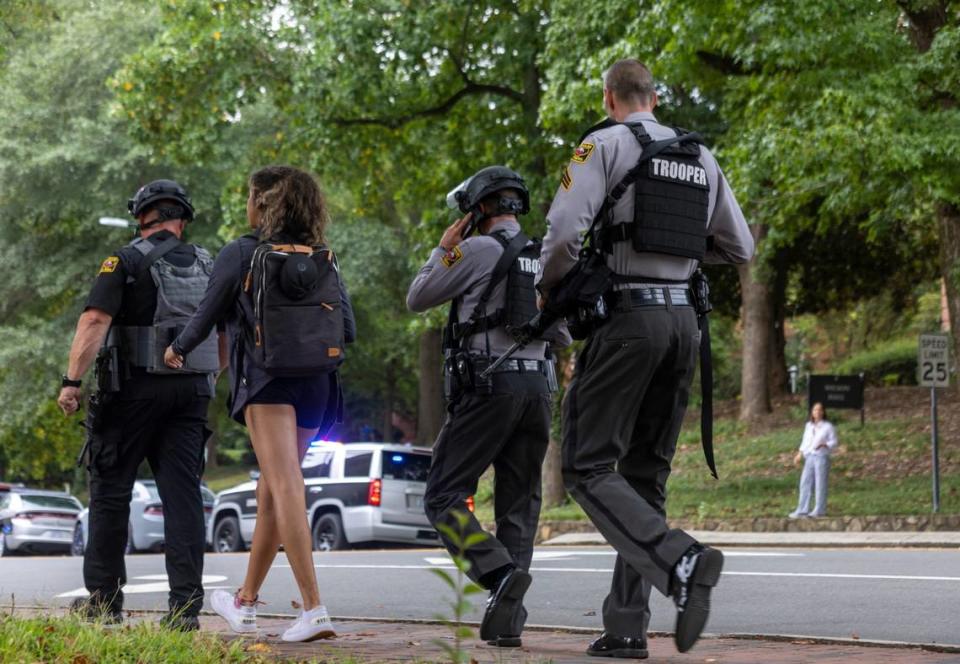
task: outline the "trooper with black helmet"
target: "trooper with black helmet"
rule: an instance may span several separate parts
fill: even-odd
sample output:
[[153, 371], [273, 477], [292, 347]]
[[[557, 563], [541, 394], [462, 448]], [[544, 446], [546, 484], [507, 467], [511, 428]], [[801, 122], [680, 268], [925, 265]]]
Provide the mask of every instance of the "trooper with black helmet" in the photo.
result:
[[83, 617], [122, 621], [123, 590], [127, 579], [123, 556], [128, 545], [129, 504], [138, 468], [145, 459], [150, 464], [164, 508], [164, 549], [170, 588], [168, 613], [161, 622], [171, 628], [195, 631], [204, 596], [201, 581], [205, 541], [204, 516], [200, 484], [205, 452], [207, 409], [213, 393], [213, 376], [220, 364], [217, 334], [210, 335], [182, 370], [170, 370], [163, 362], [163, 351], [201, 301], [214, 261], [204, 248], [181, 241], [185, 227], [195, 214], [188, 192], [173, 180], [156, 180], [140, 188], [128, 202], [128, 209], [138, 224], [140, 236], [102, 261], [76, 330], [57, 403], [67, 416], [81, 408], [81, 380], [96, 359], [98, 384], [87, 414], [90, 515], [83, 569], [84, 583], [91, 597], [75, 601], [75, 608]]
[[[410, 286], [407, 297], [408, 309], [419, 313], [451, 301], [449, 320], [444, 332], [445, 382], [448, 416], [436, 442], [424, 499], [425, 510], [432, 523], [459, 530], [457, 512], [467, 516], [463, 537], [484, 536], [463, 553], [470, 563], [469, 576], [491, 593], [479, 635], [494, 646], [519, 647], [526, 614], [522, 600], [531, 580], [529, 570], [541, 503], [541, 468], [548, 444], [555, 376], [550, 344], [567, 345], [570, 341], [564, 327], [554, 326], [543, 339], [533, 340], [485, 378], [482, 373], [515, 342], [508, 329], [522, 325], [537, 312], [533, 279], [539, 265], [539, 243], [524, 235], [516, 218], [530, 210], [529, 193], [521, 176], [503, 165], [483, 168], [448, 194], [447, 204], [465, 214], [448, 228]], [[495, 537], [485, 532], [467, 507], [466, 500], [476, 492], [479, 478], [492, 464], [495, 471]], [[459, 553], [440, 528], [443, 540], [452, 553]]]
[[[666, 484], [685, 412], [701, 339], [708, 339], [705, 315], [710, 309], [696, 272], [700, 263], [747, 263], [754, 251], [753, 237], [734, 195], [716, 161], [699, 136], [659, 124], [652, 113], [658, 102], [652, 74], [639, 60], [627, 59], [615, 63], [604, 75], [603, 100], [609, 119], [587, 131], [570, 158], [549, 212], [538, 286], [546, 298], [545, 311], [558, 304], [565, 286], [595, 256], [606, 271], [609, 289], [587, 315], [589, 329], [563, 404], [563, 472], [566, 487], [618, 554], [610, 591], [603, 605], [604, 632], [586, 651], [593, 656], [645, 658], [651, 588], [673, 598], [677, 611], [675, 642], [681, 653], [689, 650], [700, 636], [708, 618], [711, 590], [721, 576], [722, 552], [699, 544], [691, 535], [666, 523]], [[705, 427], [704, 448], [712, 471], [712, 451]], [[603, 274], [593, 263], [593, 274]]]

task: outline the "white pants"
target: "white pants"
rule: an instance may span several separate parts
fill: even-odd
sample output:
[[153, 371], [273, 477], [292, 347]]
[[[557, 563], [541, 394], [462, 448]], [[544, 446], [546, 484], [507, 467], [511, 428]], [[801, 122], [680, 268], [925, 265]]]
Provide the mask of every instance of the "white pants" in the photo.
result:
[[[806, 457], [800, 480], [799, 491], [799, 501], [795, 515], [824, 516], [826, 511], [827, 493], [827, 483], [830, 464], [830, 457], [826, 455], [815, 455], [811, 454]], [[810, 498], [815, 494], [815, 505], [813, 511], [809, 511]]]

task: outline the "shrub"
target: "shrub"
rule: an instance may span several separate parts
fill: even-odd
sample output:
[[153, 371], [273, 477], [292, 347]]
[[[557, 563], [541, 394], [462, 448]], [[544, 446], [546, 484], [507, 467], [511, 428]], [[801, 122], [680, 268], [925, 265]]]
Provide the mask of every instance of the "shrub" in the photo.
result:
[[833, 366], [833, 372], [839, 374], [851, 374], [864, 373], [867, 383], [874, 385], [916, 385], [917, 359], [917, 341], [913, 338], [891, 340], [881, 343], [869, 350], [862, 351]]

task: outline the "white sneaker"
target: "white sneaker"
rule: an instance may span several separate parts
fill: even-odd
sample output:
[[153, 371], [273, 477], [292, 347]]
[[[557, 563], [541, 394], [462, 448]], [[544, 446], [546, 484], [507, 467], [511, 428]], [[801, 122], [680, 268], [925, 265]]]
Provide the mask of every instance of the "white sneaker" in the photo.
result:
[[308, 611], [302, 611], [296, 621], [282, 635], [282, 640], [289, 642], [306, 642], [321, 639], [336, 638], [336, 633], [327, 610], [323, 604]]
[[256, 604], [250, 605], [241, 603], [239, 592], [233, 595], [222, 589], [214, 590], [210, 597], [211, 606], [215, 612], [227, 621], [233, 631], [239, 633], [251, 633], [257, 631], [256, 618]]

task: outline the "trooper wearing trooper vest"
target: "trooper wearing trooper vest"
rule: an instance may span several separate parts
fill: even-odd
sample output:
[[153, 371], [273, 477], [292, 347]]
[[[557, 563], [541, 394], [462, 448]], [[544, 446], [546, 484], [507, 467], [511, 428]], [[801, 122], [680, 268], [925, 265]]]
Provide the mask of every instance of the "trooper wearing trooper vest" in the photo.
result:
[[[698, 141], [658, 122], [652, 113], [658, 102], [651, 73], [640, 61], [620, 60], [605, 73], [603, 97], [608, 120], [587, 132], [566, 166], [548, 216], [548, 231], [543, 242], [538, 288], [550, 310], [550, 292], [572, 269], [593, 222], [600, 214], [591, 243], [600, 250], [614, 274], [600, 322], [589, 332], [563, 403], [563, 470], [566, 487], [618, 553], [611, 589], [603, 604], [603, 634], [588, 647], [589, 655], [645, 658], [651, 586], [673, 599], [677, 608], [676, 645], [684, 653], [698, 640], [708, 617], [710, 591], [719, 579], [724, 558], [719, 551], [699, 544], [688, 533], [668, 527], [665, 518], [665, 487], [687, 403], [700, 340], [695, 300], [689, 281], [700, 263], [745, 263], [753, 255], [753, 239], [737, 201], [711, 153]], [[657, 156], [640, 156], [652, 143]]]
[[170, 584], [169, 611], [162, 622], [173, 629], [198, 630], [198, 615], [204, 598], [201, 580], [205, 539], [200, 477], [203, 469], [208, 405], [213, 393], [212, 375], [220, 367], [217, 337], [212, 333], [181, 370], [171, 370], [163, 364], [163, 351], [196, 308], [204, 292], [214, 262], [206, 249], [181, 241], [186, 224], [195, 213], [186, 190], [172, 180], [156, 180], [139, 189], [127, 205], [139, 226], [140, 236], [103, 261], [76, 329], [58, 402], [65, 415], [79, 409], [81, 379], [97, 358], [97, 390], [87, 412], [90, 515], [83, 569], [84, 583], [91, 597], [75, 602], [74, 609], [87, 618], [122, 621], [123, 587], [127, 580], [124, 562], [132, 487], [142, 460], [149, 461], [163, 505], [166, 570]]
[[[470, 564], [469, 577], [491, 592], [479, 635], [493, 646], [512, 647], [521, 646], [521, 634], [527, 615], [521, 600], [531, 581], [529, 571], [541, 502], [541, 468], [548, 443], [551, 418], [551, 391], [555, 390], [554, 366], [548, 342], [540, 339], [527, 345], [485, 378], [480, 374], [514, 343], [507, 328], [523, 324], [537, 312], [533, 280], [539, 264], [539, 246], [522, 233], [517, 217], [529, 211], [529, 194], [522, 178], [508, 167], [492, 166], [477, 172], [448, 195], [448, 204], [466, 214], [448, 228], [408, 289], [407, 302], [409, 309], [418, 313], [452, 300], [448, 325], [444, 332], [445, 388], [449, 414], [436, 442], [424, 500], [426, 513], [434, 525], [444, 524], [459, 532], [456, 511], [467, 517], [463, 538], [479, 533], [487, 536], [464, 553]], [[479, 478], [492, 464], [495, 471], [494, 501], [497, 537], [485, 533], [465, 503], [476, 491]], [[565, 330], [557, 325], [543, 337], [564, 346], [570, 342]], [[458, 555], [458, 549], [441, 533], [448, 550]], [[475, 227], [480, 235], [470, 236]]]

